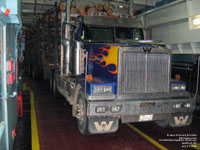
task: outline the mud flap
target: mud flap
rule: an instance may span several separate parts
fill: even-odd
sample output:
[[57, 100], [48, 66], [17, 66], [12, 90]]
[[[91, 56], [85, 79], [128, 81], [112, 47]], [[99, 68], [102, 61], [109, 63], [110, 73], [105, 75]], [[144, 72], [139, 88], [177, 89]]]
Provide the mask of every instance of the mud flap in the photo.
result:
[[89, 124], [88, 128], [90, 133], [93, 134], [98, 134], [111, 133], [117, 131], [119, 123], [119, 119], [118, 118], [108, 117], [99, 117], [101, 118], [97, 117], [99, 118], [95, 117], [90, 118], [88, 119], [89, 123]]
[[181, 113], [177, 114], [172, 114], [170, 115], [169, 124], [171, 127], [178, 127], [187, 126], [191, 124], [192, 120], [192, 113]]

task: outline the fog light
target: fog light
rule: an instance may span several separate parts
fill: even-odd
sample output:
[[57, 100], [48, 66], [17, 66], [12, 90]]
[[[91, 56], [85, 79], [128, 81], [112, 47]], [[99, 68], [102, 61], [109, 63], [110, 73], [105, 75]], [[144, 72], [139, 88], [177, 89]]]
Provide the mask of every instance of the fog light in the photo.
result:
[[191, 107], [191, 103], [187, 103], [183, 106], [186, 108], [187, 108]]
[[175, 104], [172, 106], [176, 109], [180, 109], [181, 108], [181, 104]]
[[186, 86], [184, 85], [183, 85], [179, 88], [182, 90], [186, 90]]
[[106, 111], [106, 107], [104, 106], [98, 106], [100, 107], [96, 107], [96, 113], [105, 113]]
[[119, 105], [115, 106], [112, 106], [111, 108], [111, 112], [116, 113], [121, 111], [121, 106]]

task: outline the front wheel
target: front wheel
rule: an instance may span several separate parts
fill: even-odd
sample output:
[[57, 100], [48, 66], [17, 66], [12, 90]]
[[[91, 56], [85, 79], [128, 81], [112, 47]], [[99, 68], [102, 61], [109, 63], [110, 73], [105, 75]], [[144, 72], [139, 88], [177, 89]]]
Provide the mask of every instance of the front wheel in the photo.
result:
[[77, 122], [78, 128], [81, 133], [81, 134], [86, 135], [88, 135], [88, 125], [87, 110], [87, 104], [86, 99], [85, 99], [82, 91], [80, 89], [78, 96], [77, 104], [78, 106], [77, 112], [78, 116]]

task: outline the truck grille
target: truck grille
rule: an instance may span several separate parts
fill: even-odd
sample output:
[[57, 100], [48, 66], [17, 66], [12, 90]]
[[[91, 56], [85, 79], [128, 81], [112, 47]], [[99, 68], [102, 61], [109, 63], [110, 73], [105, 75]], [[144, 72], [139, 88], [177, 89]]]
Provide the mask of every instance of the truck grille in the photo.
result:
[[170, 55], [166, 54], [150, 53], [135, 53], [127, 51], [126, 51], [119, 57], [121, 57], [119, 65], [121, 71], [119, 72], [118, 83], [119, 84], [121, 85], [118, 91], [121, 94], [127, 94], [144, 93], [169, 92], [169, 77], [170, 71], [169, 67], [170, 63], [169, 64]]

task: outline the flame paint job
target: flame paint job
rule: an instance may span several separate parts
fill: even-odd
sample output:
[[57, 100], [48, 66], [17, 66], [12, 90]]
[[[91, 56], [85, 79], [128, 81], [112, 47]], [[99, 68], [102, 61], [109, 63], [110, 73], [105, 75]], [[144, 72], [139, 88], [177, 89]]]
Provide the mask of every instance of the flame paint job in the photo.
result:
[[[118, 56], [118, 50], [120, 47], [120, 45], [110, 44], [109, 45], [104, 43], [84, 43], [84, 50], [85, 48], [88, 52], [88, 70], [87, 74], [93, 76], [93, 79], [97, 79], [103, 81], [103, 83], [108, 83], [117, 82], [117, 68], [118, 60], [117, 62]], [[93, 81], [91, 82], [95, 83], [97, 82]]]
[[[101, 47], [97, 49], [98, 53], [94, 55], [90, 56], [89, 60], [93, 61], [101, 67], [106, 68], [107, 71], [112, 74], [117, 74], [118, 63], [117, 59], [118, 61], [118, 50], [120, 46], [112, 46], [112, 45], [110, 46], [106, 45], [105, 47]], [[114, 65], [115, 67], [114, 71], [107, 67], [110, 65]]]

